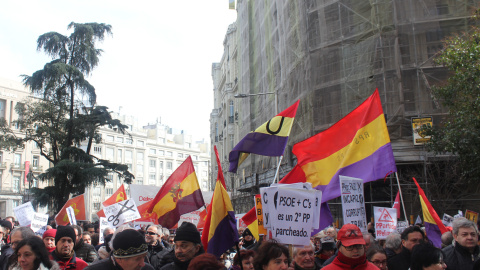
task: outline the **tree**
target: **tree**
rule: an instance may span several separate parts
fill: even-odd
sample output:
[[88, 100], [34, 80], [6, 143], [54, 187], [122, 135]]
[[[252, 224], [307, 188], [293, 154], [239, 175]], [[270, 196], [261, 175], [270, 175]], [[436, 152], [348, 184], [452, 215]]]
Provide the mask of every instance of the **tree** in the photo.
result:
[[[111, 25], [92, 23], [81, 24], [72, 22], [67, 28], [73, 30], [69, 37], [55, 32], [51, 32], [41, 35], [37, 41], [37, 50], [42, 50], [47, 54], [52, 57], [52, 61], [46, 64], [43, 69], [37, 71], [30, 76], [23, 75], [25, 86], [30, 87], [35, 99], [19, 104], [15, 108], [19, 116], [17, 123], [23, 136], [17, 136], [18, 132], [11, 130], [4, 119], [1, 123], [0, 148], [12, 150], [24, 146], [26, 142], [35, 142], [41, 151], [41, 155], [54, 165], [38, 176], [43, 181], [53, 180], [53, 184], [43, 189], [37, 188], [32, 188], [36, 201], [42, 206], [49, 205], [51, 210], [58, 212], [69, 198], [70, 194], [77, 195], [85, 192], [85, 188], [93, 184], [104, 184], [109, 181], [107, 177], [109, 173], [116, 173], [129, 184], [134, 176], [128, 170], [127, 166], [99, 159], [90, 154], [93, 143], [101, 143], [101, 137], [98, 132], [98, 128], [106, 126], [117, 129], [120, 133], [126, 133], [127, 127], [118, 120], [112, 118], [107, 108], [96, 104], [96, 95], [95, 88], [85, 79], [98, 64], [102, 50], [96, 47], [96, 43], [103, 40], [106, 34], [111, 34]], [[82, 149], [82, 143], [87, 145]]]
[[[461, 172], [454, 181], [459, 181], [464, 183], [466, 187], [477, 188], [480, 178], [480, 59], [480, 28], [474, 25], [470, 31], [447, 38], [444, 43], [444, 48], [435, 59], [435, 63], [446, 67], [449, 71], [449, 77], [445, 83], [432, 87], [434, 97], [442, 102], [448, 110], [448, 114], [440, 126], [425, 130], [432, 138], [428, 148], [438, 154], [448, 152], [455, 155], [460, 165]], [[478, 19], [478, 9], [472, 18]]]

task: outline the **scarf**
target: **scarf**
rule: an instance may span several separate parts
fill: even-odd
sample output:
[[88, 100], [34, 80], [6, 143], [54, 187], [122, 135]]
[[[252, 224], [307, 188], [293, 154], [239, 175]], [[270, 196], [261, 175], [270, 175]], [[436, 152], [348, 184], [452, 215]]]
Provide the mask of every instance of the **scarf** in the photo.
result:
[[354, 268], [359, 265], [367, 263], [366, 262], [366, 254], [363, 255], [363, 256], [356, 258], [350, 258], [345, 256], [342, 252], [338, 252], [338, 253], [337, 257], [339, 261], [343, 263], [351, 266], [351, 268]]

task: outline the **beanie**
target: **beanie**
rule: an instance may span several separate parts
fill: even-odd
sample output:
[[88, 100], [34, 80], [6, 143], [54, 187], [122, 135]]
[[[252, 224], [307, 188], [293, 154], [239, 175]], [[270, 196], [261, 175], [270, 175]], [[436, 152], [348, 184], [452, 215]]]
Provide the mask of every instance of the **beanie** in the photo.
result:
[[189, 222], [183, 222], [180, 227], [176, 230], [176, 234], [174, 238], [174, 241], [185, 241], [192, 242], [196, 244], [201, 244], [201, 241], [200, 234], [197, 229], [195, 225]]
[[250, 228], [246, 228], [243, 233], [242, 236], [244, 237], [248, 235], [253, 236], [253, 235], [249, 229]]
[[50, 229], [46, 230], [43, 234], [42, 239], [46, 239], [44, 238], [49, 237], [55, 238], [57, 230], [55, 229]]
[[127, 258], [147, 253], [148, 249], [148, 245], [147, 245], [144, 237], [137, 231], [133, 229], [127, 229], [116, 234], [113, 238], [113, 255], [117, 258]]
[[57, 246], [58, 241], [63, 237], [70, 237], [75, 245], [76, 239], [76, 235], [74, 230], [73, 227], [69, 226], [58, 226], [57, 229], [55, 236], [55, 245]]

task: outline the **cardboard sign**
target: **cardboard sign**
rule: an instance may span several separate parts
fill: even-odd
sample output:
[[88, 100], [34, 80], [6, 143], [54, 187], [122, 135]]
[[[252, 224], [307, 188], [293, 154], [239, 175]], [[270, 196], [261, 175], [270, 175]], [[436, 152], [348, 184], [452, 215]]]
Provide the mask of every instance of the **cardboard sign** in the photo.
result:
[[361, 179], [339, 175], [340, 183], [340, 188], [342, 204], [343, 216], [344, 224], [353, 224], [359, 227], [362, 232], [367, 232], [366, 214], [364, 198], [364, 189], [363, 180]]
[[374, 217], [375, 227], [376, 239], [386, 239], [387, 236], [393, 232], [396, 232], [397, 222], [397, 209], [393, 208], [374, 207]]
[[397, 221], [397, 229], [396, 227], [397, 233], [401, 234], [409, 225], [408, 221], [406, 220], [404, 221]]
[[74, 209], [71, 206], [66, 208], [67, 215], [70, 222], [70, 224], [75, 225], [77, 225], [75, 215]]
[[46, 229], [46, 226], [48, 222], [48, 214], [44, 214], [34, 213], [33, 219], [32, 219], [30, 228], [34, 231], [36, 235], [38, 235], [42, 236]]
[[255, 203], [258, 226], [258, 229], [259, 235], [266, 235], [267, 233], [267, 231], [263, 225], [263, 214], [262, 207], [261, 196], [260, 194], [256, 194], [255, 197]]
[[422, 145], [430, 141], [431, 140], [431, 136], [427, 136], [424, 131], [421, 130], [424, 128], [432, 127], [433, 123], [432, 117], [427, 117], [417, 118], [415, 117], [411, 119], [413, 135], [414, 145]]
[[104, 231], [109, 225], [106, 217], [100, 217], [99, 224], [100, 233], [99, 236], [100, 236], [99, 243], [104, 243]]
[[118, 203], [105, 207], [104, 206], [104, 211], [107, 221], [112, 228], [115, 228], [127, 222], [132, 221], [141, 217], [139, 213], [135, 203], [133, 199], [127, 199], [129, 200], [122, 201]]
[[21, 227], [30, 225], [32, 220], [35, 213], [35, 211], [30, 201], [14, 208], [13, 210], [18, 221]]
[[458, 210], [458, 214], [454, 215], [454, 219], [456, 219], [460, 217], [463, 217], [463, 212], [460, 210]]
[[472, 211], [467, 209], [465, 213], [465, 218], [467, 218], [467, 219], [472, 221], [476, 224], [477, 222], [479, 213]]
[[442, 223], [446, 226], [450, 226], [451, 228], [452, 224], [452, 223], [454, 219], [453, 217], [445, 213], [444, 214], [442, 219]]

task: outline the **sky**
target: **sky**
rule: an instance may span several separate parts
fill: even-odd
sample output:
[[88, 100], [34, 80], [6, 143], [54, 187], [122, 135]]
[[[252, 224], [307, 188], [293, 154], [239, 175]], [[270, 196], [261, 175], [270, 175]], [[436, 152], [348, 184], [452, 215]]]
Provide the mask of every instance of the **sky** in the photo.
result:
[[213, 83], [211, 75], [212, 63], [220, 62], [223, 52], [223, 42], [229, 25], [236, 21], [236, 11], [228, 9], [228, 0], [183, 1], [55, 0], [8, 0], [3, 2], [0, 11], [0, 77], [21, 82], [21, 74], [31, 75], [52, 60], [42, 52], [36, 50], [36, 39], [42, 34], [53, 31], [68, 36], [72, 32], [66, 28], [70, 22], [83, 23], [91, 22], [111, 24], [113, 35], [96, 45], [104, 50], [98, 66], [87, 79], [96, 89], [98, 105], [103, 105], [116, 112], [122, 107], [122, 113], [138, 117], [140, 124], [154, 123], [157, 118], [161, 118], [161, 122], [174, 128], [183, 130], [197, 139], [208, 139], [210, 127], [209, 121], [210, 113], [213, 108]]

